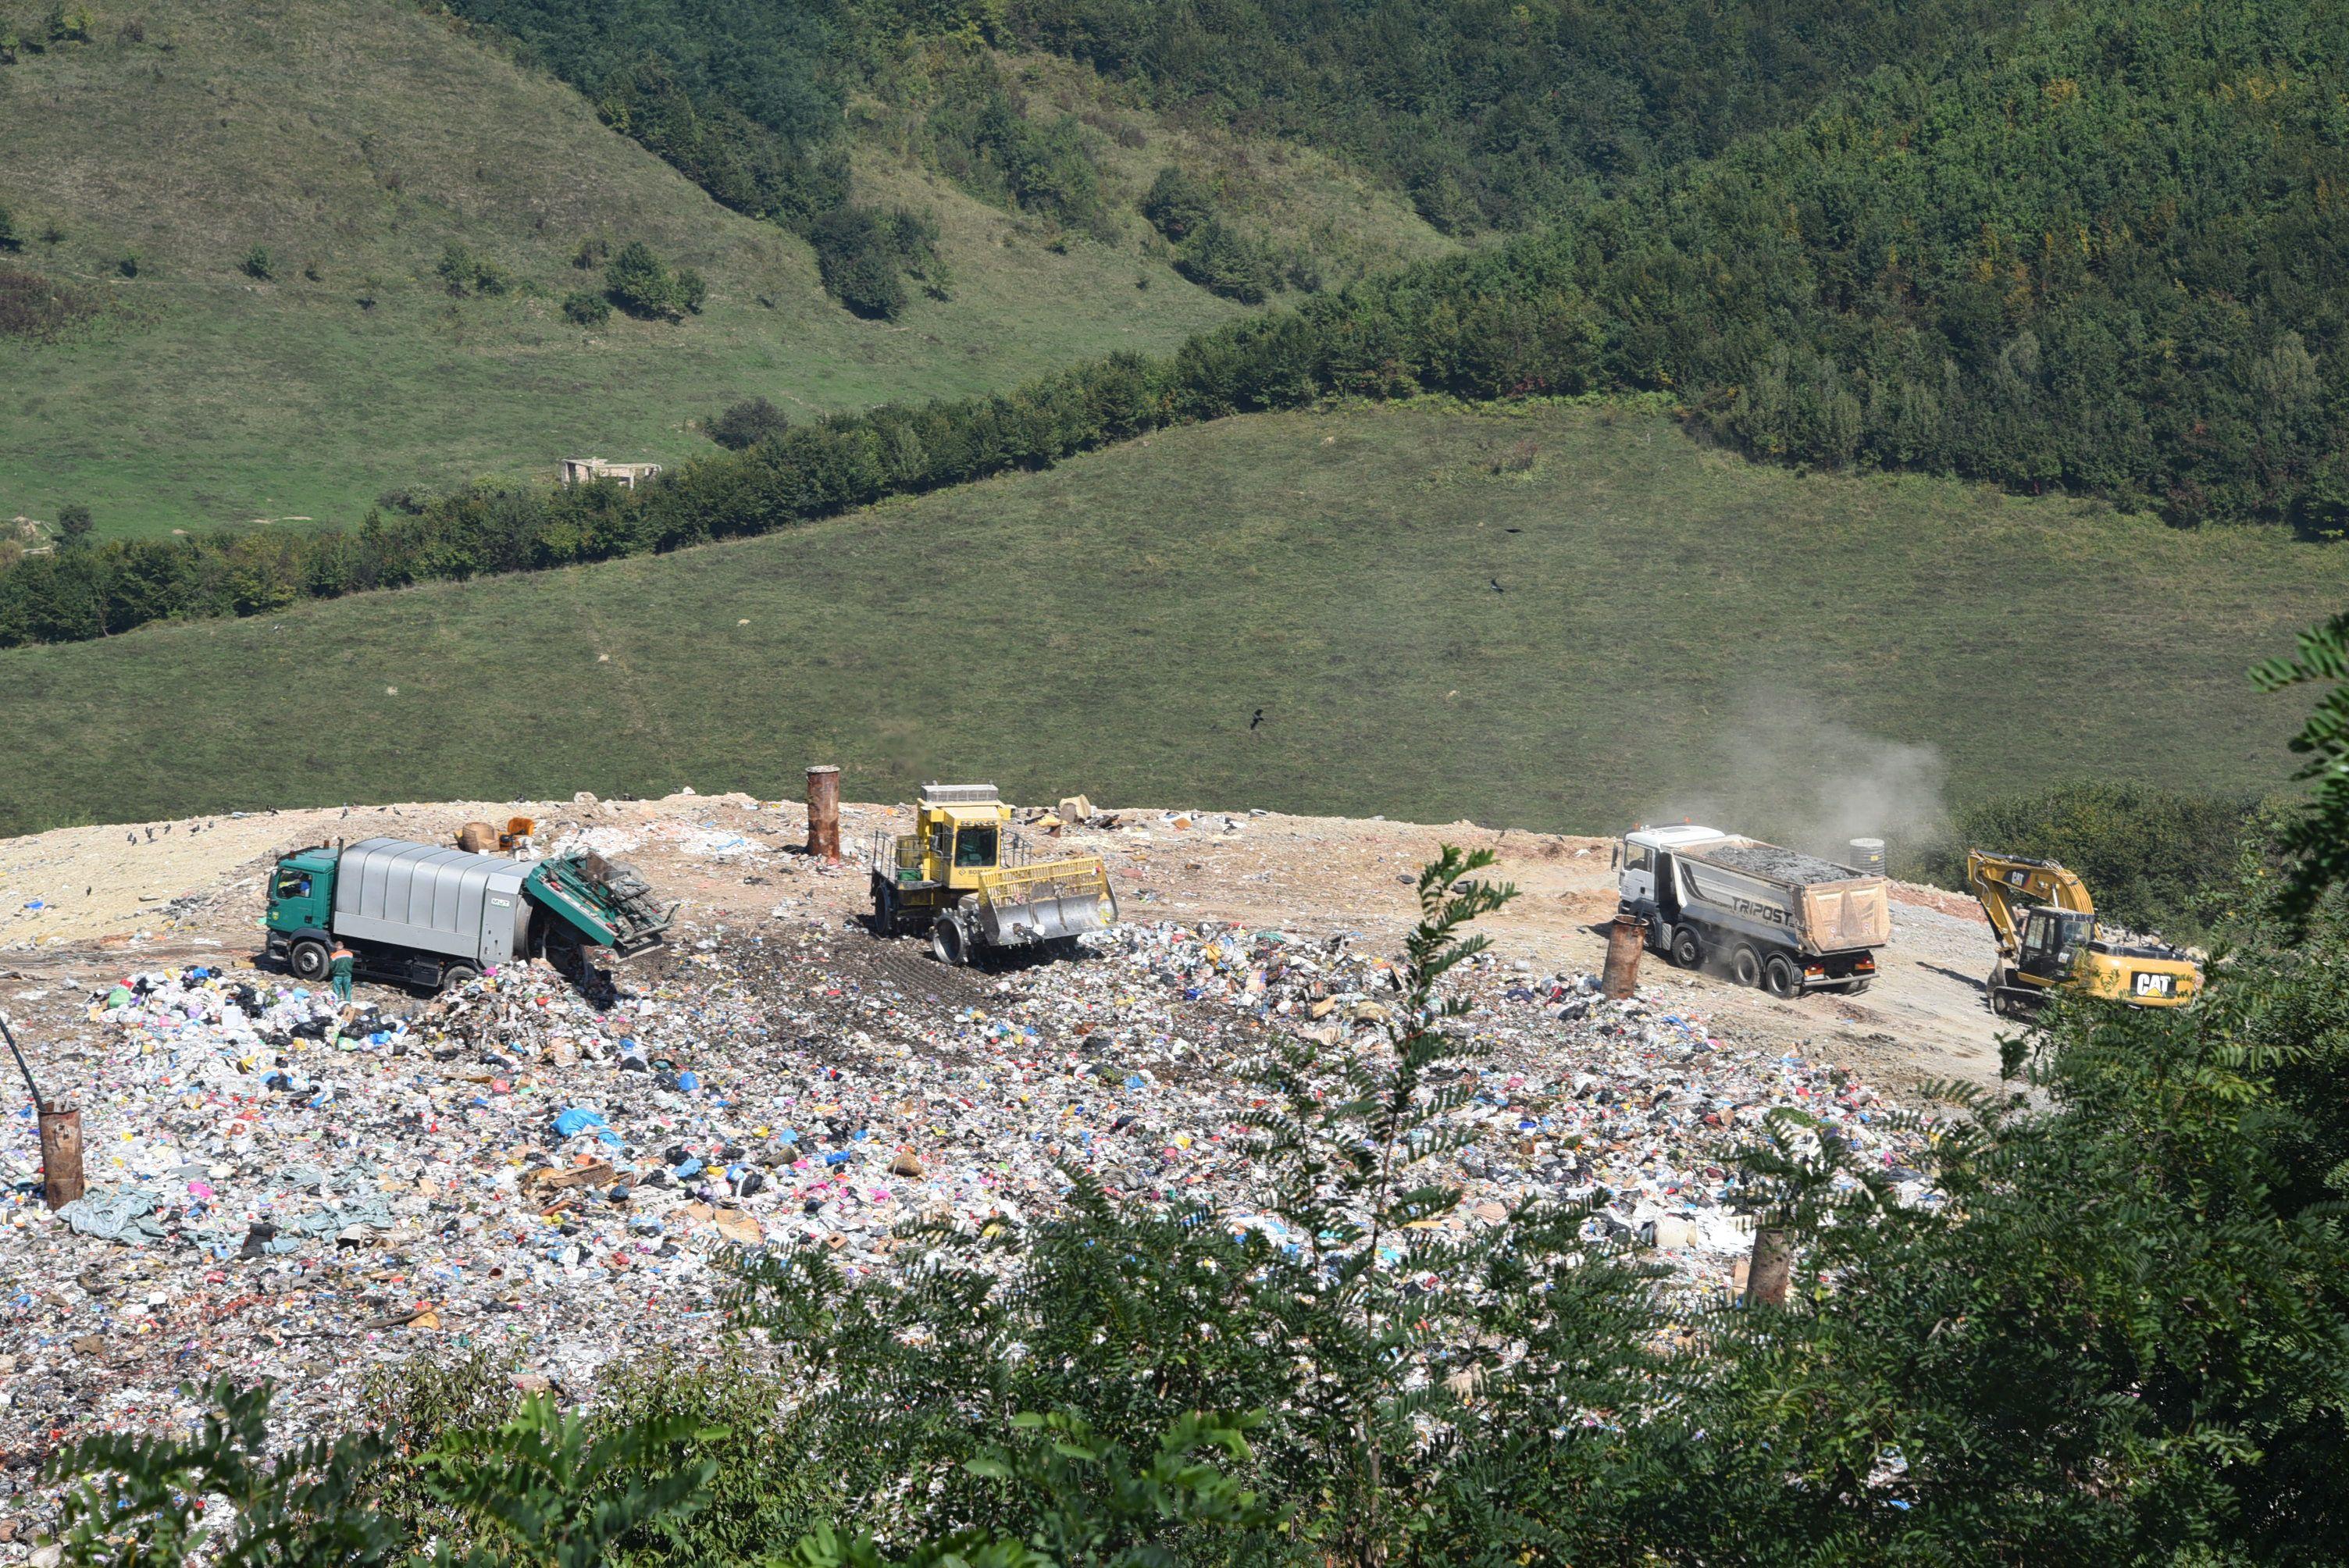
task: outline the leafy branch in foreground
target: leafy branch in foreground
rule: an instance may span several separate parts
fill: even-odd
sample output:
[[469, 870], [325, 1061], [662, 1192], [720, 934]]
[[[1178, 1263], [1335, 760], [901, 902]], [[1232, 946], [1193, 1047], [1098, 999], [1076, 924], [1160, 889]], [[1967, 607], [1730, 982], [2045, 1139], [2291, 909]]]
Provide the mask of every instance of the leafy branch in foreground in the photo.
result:
[[2260, 689], [2271, 692], [2314, 680], [2333, 683], [2289, 747], [2309, 759], [2294, 777], [2316, 781], [2315, 797], [2305, 811], [2283, 830], [2280, 847], [2298, 860], [2282, 908], [2289, 920], [2303, 920], [2327, 889], [2349, 878], [2349, 613], [2344, 613], [2300, 635], [2296, 657], [2271, 659], [2252, 667], [2250, 677]]
[[[703, 1506], [711, 1464], [675, 1462], [678, 1445], [725, 1435], [674, 1413], [590, 1429], [581, 1418], [533, 1398], [495, 1427], [454, 1427], [415, 1459], [400, 1461], [382, 1436], [364, 1430], [268, 1454], [269, 1385], [238, 1387], [224, 1377], [207, 1389], [183, 1389], [212, 1405], [199, 1433], [181, 1439], [100, 1433], [58, 1452], [44, 1472], [48, 1482], [72, 1482], [63, 1507], [67, 1562], [146, 1568], [199, 1561], [219, 1568], [300, 1563], [446, 1565], [536, 1564], [550, 1568], [585, 1568], [608, 1561], [616, 1542], [636, 1531], [669, 1534]], [[449, 1523], [450, 1535], [423, 1551], [401, 1520], [378, 1507], [386, 1469], [410, 1470]], [[208, 1498], [225, 1503], [217, 1524]]]

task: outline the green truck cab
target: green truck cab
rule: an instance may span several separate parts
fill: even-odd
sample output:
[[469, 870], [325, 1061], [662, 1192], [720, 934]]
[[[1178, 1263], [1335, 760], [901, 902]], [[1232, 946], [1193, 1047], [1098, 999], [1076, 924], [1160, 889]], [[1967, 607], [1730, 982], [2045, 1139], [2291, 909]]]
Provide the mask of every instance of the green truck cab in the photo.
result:
[[265, 925], [271, 933], [316, 932], [329, 935], [335, 878], [340, 851], [326, 848], [305, 850], [280, 859], [272, 880]]
[[344, 846], [316, 846], [281, 857], [272, 873], [264, 924], [266, 953], [307, 983], [325, 980], [337, 943], [352, 950], [357, 975], [430, 990], [460, 984], [493, 966], [545, 957], [567, 975], [584, 977], [591, 947], [626, 958], [660, 945], [677, 905], [659, 908], [647, 883], [629, 868], [579, 851], [533, 862], [379, 837]]

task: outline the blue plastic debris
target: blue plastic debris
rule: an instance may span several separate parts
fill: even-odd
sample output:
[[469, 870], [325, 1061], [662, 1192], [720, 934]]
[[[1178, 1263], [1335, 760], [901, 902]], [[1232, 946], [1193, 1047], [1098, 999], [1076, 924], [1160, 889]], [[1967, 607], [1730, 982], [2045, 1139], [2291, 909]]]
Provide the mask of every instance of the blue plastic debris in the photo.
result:
[[560, 1112], [554, 1119], [554, 1128], [559, 1136], [568, 1139], [591, 1129], [602, 1130], [607, 1126], [605, 1119], [600, 1113], [589, 1109], [574, 1107]]

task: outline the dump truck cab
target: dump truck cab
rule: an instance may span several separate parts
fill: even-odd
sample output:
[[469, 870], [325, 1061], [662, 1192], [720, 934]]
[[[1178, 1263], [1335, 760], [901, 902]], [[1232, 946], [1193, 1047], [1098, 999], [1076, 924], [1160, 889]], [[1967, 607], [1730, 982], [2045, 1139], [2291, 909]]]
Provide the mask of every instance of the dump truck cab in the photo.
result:
[[991, 784], [926, 784], [916, 804], [912, 832], [875, 835], [871, 859], [874, 929], [885, 935], [927, 930], [936, 956], [950, 964], [964, 963], [978, 949], [1040, 944], [1066, 952], [1078, 935], [1113, 923], [1118, 911], [1103, 862], [1095, 854], [1034, 860], [1012, 829], [1013, 812]]

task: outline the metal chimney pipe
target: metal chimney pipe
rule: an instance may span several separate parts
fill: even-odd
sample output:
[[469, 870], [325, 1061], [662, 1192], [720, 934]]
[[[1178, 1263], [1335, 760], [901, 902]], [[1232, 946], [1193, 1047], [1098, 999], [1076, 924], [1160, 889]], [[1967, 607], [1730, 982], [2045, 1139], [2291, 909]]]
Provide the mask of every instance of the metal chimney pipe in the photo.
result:
[[85, 1190], [80, 1110], [46, 1108], [39, 1111], [38, 1121], [44, 1180], [44, 1203], [52, 1212], [82, 1196]]
[[1756, 1231], [1748, 1270], [1746, 1298], [1748, 1303], [1784, 1306], [1789, 1295], [1792, 1259], [1785, 1231], [1765, 1224]]
[[808, 817], [806, 854], [836, 862], [841, 857], [839, 832], [840, 769], [834, 765], [810, 766], [806, 775], [806, 796]]
[[85, 1186], [79, 1111], [47, 1102], [40, 1092], [5, 1017], [0, 1016], [0, 1031], [25, 1080], [37, 1116], [43, 1164], [45, 1206], [53, 1211], [83, 1195]]
[[1644, 920], [1627, 910], [1619, 911], [1609, 930], [1600, 993], [1609, 999], [1621, 999], [1634, 995], [1646, 924]]

